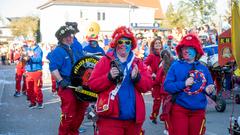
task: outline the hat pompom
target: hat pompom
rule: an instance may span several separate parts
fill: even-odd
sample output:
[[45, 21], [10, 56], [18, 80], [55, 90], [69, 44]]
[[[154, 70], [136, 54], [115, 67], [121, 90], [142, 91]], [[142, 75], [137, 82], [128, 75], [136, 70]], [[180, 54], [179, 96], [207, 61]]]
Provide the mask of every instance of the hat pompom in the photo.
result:
[[201, 57], [204, 53], [204, 51], [203, 51], [201, 43], [199, 39], [196, 35], [192, 34], [187, 34], [187, 35], [182, 38], [182, 39], [176, 47], [176, 51], [178, 55], [180, 54], [182, 46], [183, 47], [192, 47], [196, 49], [197, 52]]
[[112, 40], [110, 44], [111, 48], [115, 48], [117, 44], [117, 41], [121, 38], [126, 37], [124, 38], [128, 38], [132, 41], [132, 45], [131, 50], [134, 50], [136, 48], [137, 44], [137, 39], [135, 38], [133, 33], [130, 29], [130, 28], [125, 27], [127, 26], [122, 26], [120, 27], [119, 27], [116, 29], [112, 35]]

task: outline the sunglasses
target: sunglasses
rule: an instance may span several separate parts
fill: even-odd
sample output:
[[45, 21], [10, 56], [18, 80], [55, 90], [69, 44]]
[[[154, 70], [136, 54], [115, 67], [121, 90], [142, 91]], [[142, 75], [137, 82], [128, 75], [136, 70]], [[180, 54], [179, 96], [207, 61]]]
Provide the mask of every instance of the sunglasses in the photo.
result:
[[122, 44], [131, 45], [132, 41], [130, 40], [118, 40], [117, 42], [118, 44]]

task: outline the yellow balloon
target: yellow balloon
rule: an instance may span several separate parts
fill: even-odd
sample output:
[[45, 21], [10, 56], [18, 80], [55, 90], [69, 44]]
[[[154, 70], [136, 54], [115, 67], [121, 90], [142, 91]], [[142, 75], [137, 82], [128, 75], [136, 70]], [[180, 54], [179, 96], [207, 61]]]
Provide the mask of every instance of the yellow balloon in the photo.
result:
[[93, 36], [94, 37], [98, 35], [100, 31], [100, 25], [98, 23], [94, 22], [92, 22], [89, 26], [87, 30], [87, 36]]

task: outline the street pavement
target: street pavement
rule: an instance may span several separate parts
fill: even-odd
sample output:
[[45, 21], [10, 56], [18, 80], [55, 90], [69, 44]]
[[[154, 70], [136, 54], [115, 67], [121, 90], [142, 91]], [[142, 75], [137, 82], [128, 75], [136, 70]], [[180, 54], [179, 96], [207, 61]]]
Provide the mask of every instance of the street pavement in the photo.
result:
[[[44, 64], [43, 77], [43, 82], [44, 108], [42, 109], [28, 109], [28, 103], [24, 95], [20, 97], [15, 98], [13, 95], [15, 91], [15, 72], [14, 65], [0, 65], [0, 135], [57, 135], [60, 118], [60, 101], [58, 96], [53, 94], [51, 90], [50, 74], [48, 70], [47, 64]], [[234, 109], [233, 116], [240, 116], [240, 105], [235, 104], [232, 100], [228, 99], [227, 102], [227, 108], [225, 112], [221, 113], [217, 112], [212, 104], [208, 106], [207, 111], [207, 117], [206, 126], [207, 128], [206, 135], [229, 135], [227, 129], [229, 126], [229, 119]], [[147, 113], [145, 122], [143, 127], [145, 130], [145, 135], [163, 135], [164, 124], [158, 120], [156, 125], [149, 120], [149, 116], [151, 112], [152, 104], [153, 104], [151, 95], [148, 93], [144, 95]], [[81, 126], [86, 129], [86, 132], [80, 134], [82, 135], [93, 135], [93, 129], [92, 122], [86, 118]], [[235, 92], [240, 93], [239, 89]]]

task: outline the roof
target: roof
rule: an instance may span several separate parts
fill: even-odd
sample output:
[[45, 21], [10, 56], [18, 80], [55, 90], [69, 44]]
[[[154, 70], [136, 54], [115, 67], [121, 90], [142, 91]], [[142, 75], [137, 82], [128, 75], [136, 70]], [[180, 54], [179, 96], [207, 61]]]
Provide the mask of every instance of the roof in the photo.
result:
[[133, 26], [132, 28], [136, 30], [156, 30], [163, 31], [167, 31], [170, 29], [158, 27], [150, 26]]
[[48, 2], [43, 4], [44, 5], [39, 6], [38, 9], [42, 10], [53, 5], [88, 5], [93, 4], [91, 5], [106, 6], [122, 6], [129, 7], [129, 5], [133, 6], [137, 6], [148, 7], [155, 8], [155, 19], [163, 19], [164, 17], [164, 16], [160, 2], [160, 0], [49, 0]]
[[161, 0], [123, 0], [130, 3], [128, 4], [134, 4], [132, 5], [139, 6], [148, 7], [155, 8], [155, 19], [163, 19], [164, 17], [163, 11], [162, 8], [160, 1]]

